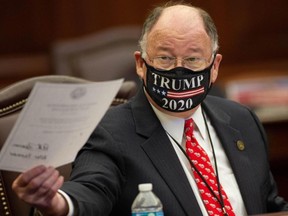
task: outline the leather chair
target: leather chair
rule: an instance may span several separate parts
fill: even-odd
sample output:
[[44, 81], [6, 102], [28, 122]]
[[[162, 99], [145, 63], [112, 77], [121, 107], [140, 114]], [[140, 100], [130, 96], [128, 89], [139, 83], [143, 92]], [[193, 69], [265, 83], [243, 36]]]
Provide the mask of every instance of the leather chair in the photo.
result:
[[[19, 114], [24, 105], [31, 90], [36, 82], [68, 83], [87, 83], [91, 81], [74, 77], [61, 75], [50, 75], [46, 76], [42, 76], [26, 79], [15, 83], [0, 90], [0, 149], [1, 149]], [[13, 181], [20, 174], [16, 172], [0, 170], [0, 215], [26, 216], [30, 214], [32, 210], [30, 206], [20, 200], [12, 190], [11, 186]], [[129, 98], [133, 96], [136, 90], [136, 83], [131, 81], [125, 81], [116, 96], [111, 105], [114, 106], [126, 102]], [[66, 180], [68, 178], [71, 170], [71, 163], [58, 168], [60, 172]]]
[[74, 76], [90, 80], [99, 81], [120, 78], [124, 77], [126, 81], [131, 80], [139, 84], [140, 82], [135, 70], [134, 51], [139, 50], [138, 43], [141, 33], [141, 27], [136, 25], [132, 25], [130, 26], [117, 26], [97, 31], [88, 35], [57, 41], [51, 47], [52, 66], [55, 74]]

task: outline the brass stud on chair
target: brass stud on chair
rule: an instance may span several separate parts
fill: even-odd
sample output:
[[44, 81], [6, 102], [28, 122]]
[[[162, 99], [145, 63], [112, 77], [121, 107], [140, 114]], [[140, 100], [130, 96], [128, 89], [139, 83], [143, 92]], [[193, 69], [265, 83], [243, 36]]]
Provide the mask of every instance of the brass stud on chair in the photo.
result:
[[3, 113], [7, 113], [14, 110], [19, 108], [20, 107], [21, 107], [26, 103], [27, 99], [23, 99], [23, 100], [17, 102], [13, 104], [6, 107], [0, 108], [0, 115]]
[[2, 184], [2, 180], [3, 182], [2, 177], [0, 172], [0, 196], [2, 208], [5, 215], [10, 215], [10, 208], [9, 210], [8, 202], [6, 200], [6, 196], [3, 183]]

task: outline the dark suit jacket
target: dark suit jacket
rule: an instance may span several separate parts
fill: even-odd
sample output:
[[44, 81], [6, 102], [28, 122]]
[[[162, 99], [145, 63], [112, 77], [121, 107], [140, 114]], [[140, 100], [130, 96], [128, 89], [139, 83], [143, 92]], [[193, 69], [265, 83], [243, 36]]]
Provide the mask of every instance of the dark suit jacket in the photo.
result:
[[[155, 194], [159, 197], [162, 202], [165, 216], [197, 216], [202, 215], [190, 185], [173, 148], [165, 132], [141, 89], [136, 97], [127, 103], [110, 109], [95, 130], [86, 144], [79, 153], [76, 159], [70, 181], [65, 183], [62, 189], [68, 193], [74, 199], [78, 206], [80, 215], [115, 216], [131, 216], [131, 205], [138, 192], [138, 183], [152, 183]], [[240, 189], [248, 214], [252, 214], [288, 210], [288, 204], [278, 197], [275, 183], [269, 169], [267, 151], [267, 143], [263, 129], [256, 117], [249, 109], [227, 100], [208, 95], [204, 102], [203, 106], [219, 137], [229, 159]], [[237, 143], [240, 139], [245, 145], [245, 150], [238, 150]]]

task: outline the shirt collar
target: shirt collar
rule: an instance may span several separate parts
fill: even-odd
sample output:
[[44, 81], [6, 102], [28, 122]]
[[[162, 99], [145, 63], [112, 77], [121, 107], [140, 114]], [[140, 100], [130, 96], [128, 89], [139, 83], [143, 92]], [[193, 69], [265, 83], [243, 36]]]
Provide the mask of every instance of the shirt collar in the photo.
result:
[[[160, 111], [151, 104], [154, 111], [162, 125], [165, 131], [169, 133], [178, 143], [182, 143], [183, 136], [184, 132], [184, 128], [185, 120], [187, 119], [172, 116], [164, 113]], [[205, 124], [202, 113], [202, 108], [200, 105], [196, 111], [188, 118], [192, 118], [195, 124], [194, 130], [198, 130], [202, 137], [205, 139], [206, 129]]]
[[206, 133], [206, 129], [205, 122], [204, 118], [202, 114], [202, 108], [200, 105], [199, 108], [195, 111], [191, 117], [193, 120], [196, 126], [195, 125], [194, 130], [198, 131], [202, 137], [204, 141], [206, 139], [205, 135]]

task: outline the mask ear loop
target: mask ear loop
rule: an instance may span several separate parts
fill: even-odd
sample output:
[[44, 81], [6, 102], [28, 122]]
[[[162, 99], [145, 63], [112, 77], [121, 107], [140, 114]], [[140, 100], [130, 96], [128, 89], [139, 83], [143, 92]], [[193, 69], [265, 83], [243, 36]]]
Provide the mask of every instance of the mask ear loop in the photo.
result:
[[[212, 55], [213, 55], [213, 59], [212, 62], [209, 67], [210, 67], [210, 74], [209, 83], [211, 80], [211, 73], [212, 75], [211, 71], [214, 64], [214, 62], [216, 58], [216, 56], [218, 52], [216, 51], [214, 51]], [[212, 81], [209, 85], [207, 92], [208, 95], [211, 90], [213, 86], [213, 82]]]
[[[151, 95], [150, 95], [147, 87], [143, 78], [139, 79], [142, 81], [142, 84], [144, 88], [145, 92], [147, 92], [150, 96], [151, 98]], [[147, 69], [147, 65], [148, 65], [144, 58], [143, 59], [142, 53], [141, 51], [141, 58], [144, 63]], [[147, 70], [146, 72], [146, 80], [147, 78]]]

